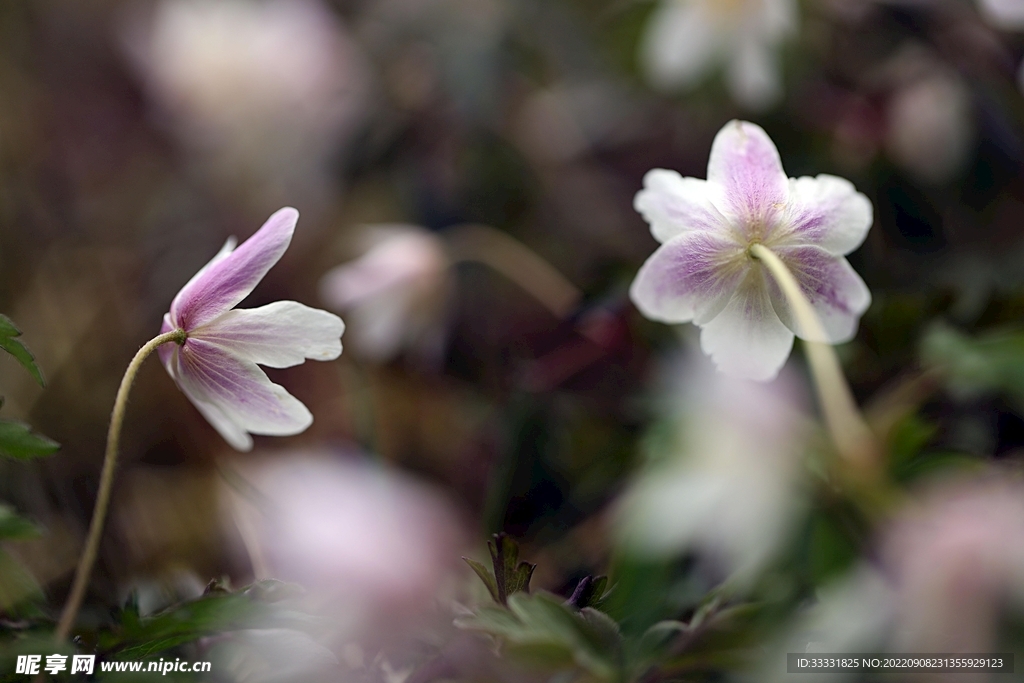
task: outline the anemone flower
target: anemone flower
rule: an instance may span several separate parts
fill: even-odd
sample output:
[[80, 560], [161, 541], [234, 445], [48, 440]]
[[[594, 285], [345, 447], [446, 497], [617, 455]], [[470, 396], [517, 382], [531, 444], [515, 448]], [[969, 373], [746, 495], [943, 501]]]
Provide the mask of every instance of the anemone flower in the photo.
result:
[[666, 438], [652, 465], [634, 481], [620, 501], [615, 518], [619, 538], [625, 550], [641, 557], [669, 557], [693, 549], [741, 583], [750, 582], [784, 545], [805, 504], [801, 491], [800, 465], [809, 423], [801, 407], [801, 390], [786, 374], [766, 385], [728, 377], [713, 371], [705, 360], [668, 367], [668, 396], [663, 414], [673, 438]]
[[[849, 181], [830, 175], [789, 179], [785, 173], [776, 147], [763, 129], [751, 123], [731, 121], [718, 133], [711, 148], [707, 180], [684, 178], [672, 171], [657, 169], [648, 172], [634, 205], [650, 225], [652, 234], [662, 245], [645, 261], [631, 287], [631, 298], [646, 317], [668, 323], [692, 322], [701, 327], [701, 346], [723, 373], [763, 381], [775, 377], [791, 351], [795, 334], [814, 342], [842, 343], [851, 339], [871, 299], [869, 290], [844, 257], [862, 243], [873, 220], [872, 204]], [[769, 271], [770, 259], [787, 267], [822, 324], [820, 334], [797, 320], [792, 304]]]
[[174, 381], [201, 413], [236, 450], [249, 451], [253, 444], [250, 434], [291, 435], [304, 431], [314, 419], [306, 407], [279, 385], [272, 383], [258, 364], [280, 369], [303, 363], [305, 359], [331, 360], [340, 356], [344, 323], [336, 315], [292, 301], [279, 301], [254, 309], [235, 309], [287, 250], [298, 218], [297, 210], [285, 207], [273, 214], [253, 236], [236, 249], [234, 238], [229, 239], [222, 250], [179, 291], [164, 318], [162, 332], [182, 331], [185, 339], [179, 344], [165, 344], [158, 349], [162, 362]]
[[718, 64], [724, 64], [727, 86], [734, 100], [751, 109], [764, 109], [776, 102], [782, 93], [776, 52], [782, 41], [797, 29], [797, 8], [794, 0], [662, 0], [649, 20], [641, 46], [641, 61], [651, 85], [665, 90], [692, 88]]
[[358, 355], [380, 362], [390, 360], [406, 349], [414, 349], [427, 356], [436, 355], [442, 345], [444, 330], [442, 319], [450, 284], [450, 260], [440, 236], [419, 226], [400, 224], [373, 225], [364, 236], [364, 253], [354, 260], [334, 268], [320, 282], [321, 298], [332, 309], [344, 314], [349, 321], [349, 343]]

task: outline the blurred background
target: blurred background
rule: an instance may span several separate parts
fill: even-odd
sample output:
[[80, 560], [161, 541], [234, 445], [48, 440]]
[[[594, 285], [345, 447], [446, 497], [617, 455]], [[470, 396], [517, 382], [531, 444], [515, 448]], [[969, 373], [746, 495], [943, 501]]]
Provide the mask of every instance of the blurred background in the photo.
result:
[[[19, 324], [48, 381], [44, 390], [6, 356], [0, 362], [1, 411], [63, 444], [59, 454], [32, 463], [0, 462], [0, 498], [44, 530], [38, 538], [5, 544], [10, 573], [0, 607], [14, 615], [28, 595], [49, 614], [63, 602], [91, 512], [113, 396], [133, 351], [154, 336], [174, 294], [232, 235], [244, 240], [281, 205], [302, 213], [291, 248], [242, 306], [288, 299], [335, 311], [347, 322], [341, 359], [267, 373], [310, 407], [316, 422], [297, 438], [257, 437], [254, 454], [235, 454], [182, 395], [154, 358], [145, 365], [131, 397], [111, 517], [83, 617], [99, 623], [134, 591], [144, 613], [200, 594], [212, 578], [241, 585], [270, 576], [343, 591], [351, 635], [393, 631], [380, 614], [426, 613], [416, 601], [473, 600], [461, 554], [484, 558], [488, 534], [504, 530], [522, 543], [521, 556], [538, 565], [531, 585], [568, 597], [582, 577], [619, 571], [613, 614], [628, 634], [662, 619], [688, 619], [737, 553], [769, 554], [724, 521], [715, 538], [728, 546], [708, 564], [695, 563], [690, 534], [669, 543], [671, 559], [624, 561], [608, 518], [633, 476], [665, 443], [666, 416], [687, 412], [665, 396], [701, 394], [695, 331], [644, 321], [627, 298], [628, 285], [657, 244], [631, 203], [646, 170], [660, 167], [703, 178], [713, 135], [731, 118], [754, 120], [772, 135], [790, 177], [830, 173], [850, 179], [875, 204], [875, 227], [851, 260], [874, 294], [856, 340], [838, 349], [858, 401], [914, 394], [884, 437], [901, 485], [937, 468], [1004, 467], [1012, 480], [1024, 441], [1024, 278], [1024, 1], [994, 0], [179, 0], [74, 3], [10, 0], [0, 5], [0, 310]], [[772, 588], [789, 611], [887, 545], [842, 494], [808, 493], [776, 525], [795, 529], [774, 561], [790, 583]], [[443, 611], [396, 660], [365, 658], [366, 649], [327, 646], [326, 658], [385, 681], [382, 660], [400, 681], [440, 650], [466, 666], [443, 676], [488, 681], [487, 649], [452, 633], [451, 614]], [[786, 372], [796, 403], [813, 416], [802, 357], [795, 353]], [[1020, 586], [1024, 568], [999, 555], [991, 584]], [[735, 428], [734, 399], [724, 398], [724, 430]], [[726, 508], [751, 499], [742, 489], [726, 489]], [[254, 499], [274, 501], [274, 515], [256, 514]], [[992, 543], [1024, 538], [1011, 528]]]

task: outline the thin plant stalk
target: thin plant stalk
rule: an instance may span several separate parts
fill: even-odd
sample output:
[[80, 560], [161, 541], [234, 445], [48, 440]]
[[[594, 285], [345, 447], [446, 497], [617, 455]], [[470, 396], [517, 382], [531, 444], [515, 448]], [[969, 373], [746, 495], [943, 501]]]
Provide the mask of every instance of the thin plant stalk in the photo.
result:
[[84, 548], [75, 573], [70, 592], [59, 620], [55, 633], [57, 640], [64, 640], [69, 636], [82, 603], [97, 556], [110, 500], [117, 460], [121, 432], [126, 410], [129, 391], [144, 360], [161, 345], [171, 342], [184, 343], [185, 331], [176, 330], [158, 336], [146, 343], [136, 354], [130, 363], [121, 381], [116, 397], [109, 426], [105, 453], [96, 500]]
[[775, 280], [792, 307], [795, 318], [803, 334], [808, 362], [827, 427], [838, 451], [850, 463], [860, 468], [870, 469], [876, 465], [876, 448], [873, 435], [858, 408], [832, 345], [819, 340], [826, 340], [827, 336], [819, 318], [790, 270], [776, 254], [761, 244], [753, 244], [749, 250], [750, 254], [762, 262]]
[[562, 319], [574, 311], [582, 296], [581, 291], [548, 262], [510, 235], [489, 226], [480, 224], [465, 224], [449, 229], [445, 235], [452, 261], [475, 262], [483, 264], [503, 275], [530, 294], [555, 315]]

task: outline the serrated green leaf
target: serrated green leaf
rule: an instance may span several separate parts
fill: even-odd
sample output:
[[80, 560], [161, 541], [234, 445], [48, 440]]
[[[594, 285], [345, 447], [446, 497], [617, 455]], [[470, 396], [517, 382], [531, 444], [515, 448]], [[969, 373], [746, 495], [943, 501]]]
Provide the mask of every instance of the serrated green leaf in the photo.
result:
[[286, 628], [315, 631], [330, 627], [326, 620], [279, 607], [282, 593], [295, 594], [286, 584], [275, 581], [257, 583], [242, 592], [234, 593], [216, 592], [179, 604], [152, 616], [140, 618], [129, 609], [122, 611], [120, 622], [114, 630], [100, 634], [97, 643], [100, 652], [115, 653], [121, 659], [139, 659], [209, 635], [244, 629], [273, 628]]
[[533, 572], [536, 568], [535, 564], [528, 563], [524, 561], [519, 563], [513, 572], [506, 580], [507, 590], [507, 596], [519, 592], [524, 592], [528, 593]]
[[469, 558], [463, 557], [462, 559], [466, 562], [486, 586], [493, 599], [497, 603], [501, 605], [502, 601], [494, 578], [484, 565]]
[[26, 460], [53, 454], [61, 447], [58, 443], [46, 437], [33, 432], [29, 426], [23, 423], [14, 421], [0, 421], [0, 455], [19, 460]]
[[17, 339], [21, 334], [20, 329], [6, 316], [0, 314], [0, 347], [13, 357], [30, 373], [40, 386], [45, 386], [45, 381], [33, 355], [23, 343]]
[[0, 504], [0, 540], [23, 540], [38, 537], [41, 532], [37, 525], [29, 520], [22, 517], [17, 514], [14, 509], [6, 505]]

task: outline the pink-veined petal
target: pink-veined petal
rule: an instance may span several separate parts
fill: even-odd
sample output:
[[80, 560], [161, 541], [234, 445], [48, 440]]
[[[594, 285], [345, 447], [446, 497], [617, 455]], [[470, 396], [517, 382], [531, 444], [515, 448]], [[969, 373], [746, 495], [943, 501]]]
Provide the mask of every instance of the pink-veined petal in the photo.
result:
[[652, 234], [658, 241], [664, 243], [681, 234], [692, 231], [721, 232], [728, 230], [728, 221], [716, 207], [711, 198], [720, 189], [704, 180], [682, 176], [677, 172], [663, 169], [653, 169], [646, 174], [643, 181], [644, 189], [638, 192], [634, 200], [634, 207], [650, 225]]
[[651, 319], [671, 323], [694, 321], [698, 324], [715, 316], [726, 304], [741, 281], [749, 263], [742, 246], [727, 237], [703, 232], [689, 232], [671, 240], [657, 249], [642, 266], [630, 289], [631, 299], [644, 315]]
[[222, 252], [186, 284], [172, 302], [170, 312], [172, 321], [181, 328], [189, 331], [213, 319], [232, 308], [249, 294], [284, 253], [290, 242], [298, 217], [298, 212], [292, 208], [283, 208], [273, 214], [256, 233], [235, 249], [227, 253]]
[[816, 177], [803, 177], [790, 180], [790, 199], [784, 217], [772, 238], [773, 244], [788, 245], [817, 245], [834, 255], [845, 255], [859, 247], [864, 240], [873, 222], [873, 208], [871, 202], [847, 180], [834, 176], [823, 174]]
[[751, 267], [733, 297], [717, 316], [701, 327], [701, 349], [711, 357], [720, 371], [731, 376], [765, 382], [775, 377], [790, 354], [795, 336], [780, 320], [772, 305], [763, 267]]
[[640, 60], [649, 81], [653, 86], [663, 89], [694, 86], [707, 72], [714, 62], [722, 43], [718, 22], [713, 21], [701, 3], [688, 3], [669, 1], [660, 3], [648, 21], [646, 30], [640, 44]]
[[270, 435], [293, 435], [304, 431], [312, 422], [312, 415], [302, 403], [279, 385], [272, 383], [266, 375], [254, 362], [237, 357], [215, 345], [199, 339], [188, 339], [184, 345], [175, 349], [173, 354], [174, 376], [181, 389], [219, 432], [235, 447], [239, 448], [238, 431]]
[[735, 220], [749, 238], [764, 238], [775, 223], [788, 198], [788, 179], [783, 169], [779, 154], [773, 142], [761, 127], [748, 122], [732, 121], [723, 127], [713, 142], [708, 165], [708, 181], [719, 186], [723, 194], [721, 210]]
[[871, 294], [865, 283], [844, 257], [832, 255], [819, 246], [779, 247], [773, 250], [792, 272], [817, 314], [827, 335], [827, 339], [815, 339], [799, 326], [792, 313], [790, 305], [779, 288], [772, 281], [770, 288], [773, 305], [781, 320], [802, 339], [836, 344], [848, 342], [855, 336], [860, 318], [871, 304]]
[[341, 337], [345, 328], [344, 322], [337, 315], [292, 301], [279, 301], [258, 308], [231, 310], [190, 333], [190, 338], [214, 344], [233, 355], [270, 367], [283, 368], [301, 364], [306, 359], [323, 361], [336, 359], [342, 352]]

